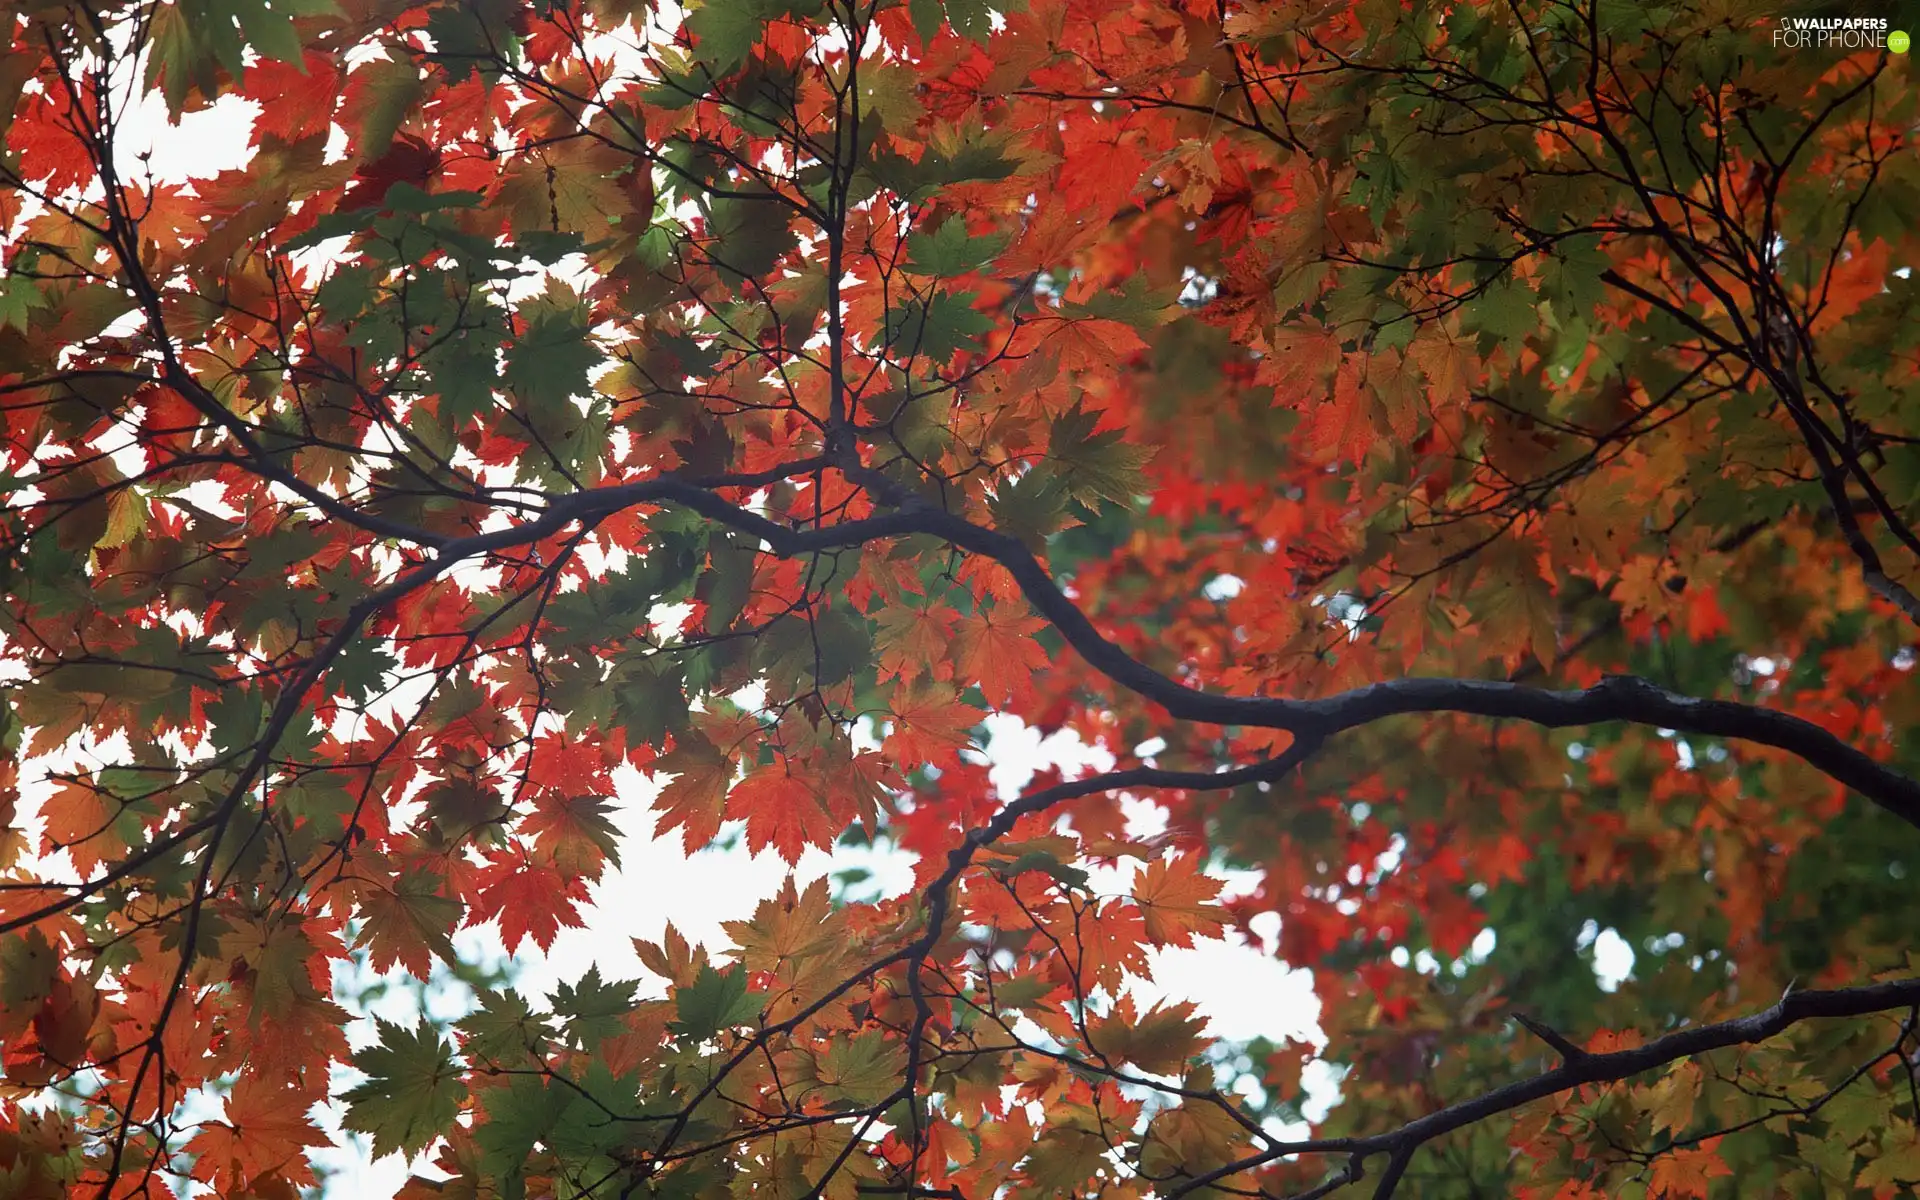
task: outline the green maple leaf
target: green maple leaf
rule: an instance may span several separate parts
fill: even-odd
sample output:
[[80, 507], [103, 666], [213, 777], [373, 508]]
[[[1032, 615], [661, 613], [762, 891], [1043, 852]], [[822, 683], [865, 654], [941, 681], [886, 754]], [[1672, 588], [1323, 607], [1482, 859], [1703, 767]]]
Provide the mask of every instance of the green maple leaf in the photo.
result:
[[1605, 289], [1600, 276], [1612, 265], [1595, 235], [1564, 239], [1543, 263], [1543, 294], [1553, 301], [1555, 313], [1563, 319], [1588, 314], [1605, 299]]
[[586, 306], [563, 284], [552, 280], [545, 292], [522, 303], [517, 312], [525, 322], [525, 329], [507, 352], [502, 380], [536, 411], [551, 411], [588, 390], [588, 375], [603, 359], [602, 351], [591, 341]]
[[854, 1038], [837, 1038], [812, 1065], [814, 1079], [833, 1096], [833, 1102], [855, 1108], [876, 1103], [898, 1088], [904, 1057], [902, 1045], [877, 1032]]
[[602, 981], [597, 966], [590, 969], [577, 985], [559, 984], [552, 999], [555, 1014], [566, 1018], [566, 1034], [581, 1047], [589, 1049], [606, 1040], [624, 1032], [625, 1028], [620, 1019], [635, 1008], [634, 984], [627, 981]]
[[236, 77], [243, 73], [245, 44], [230, 15], [215, 14], [208, 0], [186, 0], [178, 4], [156, 6], [153, 12], [150, 50], [143, 85], [148, 91], [160, 84], [171, 117], [178, 119], [190, 89], [208, 97], [219, 92], [221, 68]]
[[[390, 891], [369, 895], [362, 906], [365, 922], [359, 942], [369, 947], [376, 970], [398, 962], [420, 977], [430, 971], [434, 956], [449, 962], [455, 957], [450, 935], [463, 914], [459, 900], [442, 894], [442, 883], [433, 873], [418, 869], [409, 869], [401, 874]], [[340, 793], [343, 802], [350, 798], [347, 793]]]
[[21, 273], [0, 278], [0, 331], [10, 327], [23, 331], [27, 330], [33, 309], [49, 309], [49, 303], [34, 280]]
[[1061, 305], [1063, 313], [1118, 321], [1141, 331], [1150, 330], [1169, 323], [1180, 315], [1179, 287], [1155, 289], [1144, 271], [1133, 275], [1119, 288], [1099, 292], [1077, 303]]
[[1051, 852], [1044, 850], [1030, 850], [1021, 854], [1000, 871], [1005, 878], [1011, 879], [1030, 871], [1041, 872], [1071, 887], [1085, 887], [1090, 879], [1088, 872], [1064, 863]]
[[701, 967], [694, 983], [677, 991], [674, 997], [678, 1016], [672, 1027], [675, 1033], [694, 1040], [704, 1040], [723, 1029], [756, 1022], [760, 1013], [760, 994], [749, 991], [746, 970], [737, 963], [722, 973], [706, 962]]
[[500, 73], [490, 65], [501, 59], [511, 61], [518, 38], [509, 23], [517, 7], [512, 0], [458, 0], [432, 8], [426, 28], [434, 49], [427, 57], [442, 67], [451, 82], [464, 82], [478, 68], [484, 81], [490, 85]]
[[1483, 345], [1490, 339], [1507, 342], [1518, 347], [1527, 334], [1541, 328], [1542, 322], [1537, 296], [1529, 289], [1510, 280], [1503, 280], [1493, 284], [1466, 306], [1471, 323], [1483, 336]]
[[1077, 401], [1073, 409], [1052, 421], [1049, 440], [1049, 458], [1058, 464], [1069, 496], [1091, 507], [1102, 497], [1126, 506], [1145, 487], [1140, 472], [1152, 455], [1151, 450], [1124, 442], [1120, 430], [1093, 432], [1100, 414], [1087, 412]]
[[1893, 1130], [1886, 1135], [1882, 1143], [1880, 1155], [1866, 1165], [1854, 1182], [1856, 1187], [1865, 1188], [1899, 1187], [1920, 1180], [1920, 1137], [1915, 1136], [1912, 1126], [1896, 1123]]
[[389, 673], [400, 665], [399, 660], [371, 642], [357, 641], [352, 643], [335, 658], [327, 673], [327, 682], [341, 693], [362, 704], [387, 689]]
[[1012, 141], [1005, 131], [989, 131], [976, 121], [961, 128], [953, 138], [929, 146], [917, 160], [911, 160], [896, 151], [876, 149], [870, 168], [875, 179], [911, 201], [924, 198], [953, 183], [1001, 180], [1014, 175], [1021, 165], [1008, 155]]
[[685, 25], [696, 37], [696, 57], [718, 76], [723, 77], [731, 74], [745, 61], [760, 38], [766, 23], [765, 5], [754, 0], [710, 0], [706, 4], [685, 14]]
[[533, 1015], [525, 1000], [516, 991], [484, 991], [480, 997], [480, 1007], [457, 1023], [464, 1037], [463, 1049], [469, 1058], [479, 1063], [508, 1065], [517, 1064], [540, 1052], [550, 1033], [545, 1021]]
[[923, 41], [929, 41], [938, 34], [945, 21], [944, 7], [939, 0], [909, 0], [909, 15], [915, 30]]
[[563, 1096], [555, 1096], [556, 1102], [564, 1100], [564, 1105], [540, 1140], [557, 1155], [569, 1158], [597, 1158], [623, 1146], [631, 1148], [641, 1143], [642, 1133], [649, 1126], [633, 1122], [640, 1110], [636, 1102], [640, 1079], [634, 1074], [616, 1077], [603, 1060], [590, 1061], [583, 1077], [572, 1078]]
[[1005, 237], [997, 235], [975, 237], [969, 234], [963, 217], [956, 215], [949, 218], [932, 232], [916, 232], [910, 235], [907, 244], [912, 268], [924, 274], [946, 277], [958, 276], [980, 268], [992, 259], [1005, 245]]
[[1049, 1127], [1035, 1143], [1032, 1151], [1021, 1167], [1021, 1180], [1014, 1194], [1033, 1197], [1078, 1195], [1087, 1181], [1108, 1162], [1109, 1148], [1105, 1138], [1092, 1131], [1070, 1126]]
[[613, 691], [612, 712], [627, 734], [629, 744], [645, 743], [662, 746], [667, 735], [686, 728], [689, 714], [683, 667], [658, 655], [648, 655], [621, 663], [605, 683]]
[[1051, 470], [1028, 469], [1019, 477], [999, 484], [987, 502], [995, 527], [1018, 538], [1031, 549], [1037, 550], [1045, 544], [1046, 538], [1070, 524], [1067, 511], [1069, 493], [1062, 478]]
[[888, 313], [888, 335], [894, 346], [903, 353], [924, 355], [936, 362], [945, 362], [961, 349], [978, 350], [983, 345], [977, 338], [993, 328], [992, 320], [972, 307], [974, 293], [942, 293], [923, 304], [909, 303]]
[[0, 1008], [7, 1012], [30, 1012], [50, 991], [57, 974], [58, 956], [38, 928], [30, 928], [23, 933], [0, 938]]
[[376, 1158], [397, 1151], [415, 1154], [451, 1128], [469, 1092], [460, 1077], [463, 1069], [453, 1058], [452, 1049], [431, 1026], [423, 1023], [412, 1030], [377, 1020], [381, 1043], [352, 1055], [353, 1066], [370, 1076], [368, 1081], [348, 1091], [343, 1098], [349, 1107], [342, 1123], [346, 1128], [371, 1134]]
[[786, 207], [769, 192], [765, 197], [751, 194], [722, 197], [711, 202], [708, 230], [714, 241], [708, 252], [715, 264], [726, 274], [743, 278], [764, 276], [797, 244]]
[[986, 0], [946, 0], [945, 7], [948, 22], [959, 35], [974, 41], [984, 43], [991, 30], [991, 8]]
[[321, 997], [312, 982], [308, 964], [314, 952], [314, 945], [297, 926], [282, 925], [272, 929], [261, 944], [256, 960], [252, 964], [252, 1001], [249, 1017], [249, 1027], [257, 1033], [262, 1019], [282, 1019], [302, 1003], [316, 1001]]
[[464, 328], [436, 341], [420, 358], [439, 397], [436, 415], [449, 432], [456, 432], [470, 419], [492, 407], [499, 374], [496, 356], [501, 340], [496, 321], [484, 321], [474, 327]]
[[375, 58], [355, 68], [355, 76], [365, 98], [361, 112], [360, 135], [355, 145], [363, 160], [372, 161], [385, 154], [406, 117], [425, 97], [427, 85], [415, 60], [409, 55], [395, 59]]
[[304, 73], [304, 44], [294, 25], [294, 17], [331, 15], [337, 11], [330, 0], [274, 0], [270, 5], [262, 0], [236, 0], [232, 10], [251, 47], [263, 56], [293, 65]]
[[489, 1120], [474, 1129], [474, 1140], [481, 1150], [483, 1171], [491, 1175], [513, 1178], [521, 1172], [534, 1146], [550, 1133], [566, 1105], [549, 1094], [545, 1079], [538, 1074], [515, 1074], [505, 1087], [487, 1088], [479, 1099]]

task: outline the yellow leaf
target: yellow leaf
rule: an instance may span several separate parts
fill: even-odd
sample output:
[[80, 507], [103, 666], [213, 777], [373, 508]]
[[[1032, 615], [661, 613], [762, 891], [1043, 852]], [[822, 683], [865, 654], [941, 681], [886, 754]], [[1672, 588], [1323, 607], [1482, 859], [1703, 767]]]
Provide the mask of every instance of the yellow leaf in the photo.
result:
[[106, 503], [107, 519], [104, 531], [94, 544], [96, 549], [117, 549], [130, 544], [146, 527], [149, 516], [148, 502], [129, 486], [114, 492]]
[[1682, 1060], [1652, 1087], [1648, 1111], [1655, 1132], [1668, 1131], [1677, 1135], [1690, 1124], [1703, 1077], [1700, 1067], [1691, 1060]]
[[1880, 1154], [1869, 1163], [1856, 1179], [1855, 1184], [1857, 1188], [1908, 1187], [1920, 1185], [1920, 1138], [1911, 1124], [1895, 1120], [1882, 1141]]

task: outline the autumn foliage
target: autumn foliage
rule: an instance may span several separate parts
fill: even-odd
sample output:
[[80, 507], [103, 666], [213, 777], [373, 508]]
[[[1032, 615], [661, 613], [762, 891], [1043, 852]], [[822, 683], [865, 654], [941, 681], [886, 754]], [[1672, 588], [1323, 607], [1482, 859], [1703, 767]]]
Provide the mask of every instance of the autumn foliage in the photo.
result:
[[[14, 0], [0, 11], [0, 487], [0, 1196], [295, 1196], [329, 1119], [414, 1162], [407, 1197], [1524, 1197], [1876, 1197], [1920, 1186], [1920, 694], [1914, 672], [1920, 599], [1920, 87], [1887, 49], [1778, 48], [1766, 18], [1705, 0], [903, 0]], [[488, 926], [512, 949], [549, 946], [632, 835], [778, 855], [868, 844], [913, 864], [904, 893], [793, 881], [718, 944], [642, 942], [643, 980], [593, 973], [531, 998], [461, 957], [455, 935]], [[1312, 971], [1325, 1041], [1221, 1042], [1192, 1003], [1149, 999], [1163, 951], [1227, 937]], [[1104, 750], [1110, 771], [1044, 769], [1016, 795], [997, 791], [982, 753], [989, 713]], [[160, 175], [147, 151], [213, 110], [251, 149], [244, 169]], [[357, 1022], [353, 979], [464, 996], [456, 1020]], [[1598, 935], [1636, 952], [1631, 978], [1602, 988], [1590, 961]]]

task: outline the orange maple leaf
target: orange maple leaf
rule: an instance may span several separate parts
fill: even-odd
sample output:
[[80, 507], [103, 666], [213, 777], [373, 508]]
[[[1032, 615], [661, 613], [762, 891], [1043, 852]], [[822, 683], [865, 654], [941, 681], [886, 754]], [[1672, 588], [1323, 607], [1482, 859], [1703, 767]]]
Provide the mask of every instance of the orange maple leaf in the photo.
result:
[[118, 801], [91, 785], [77, 780], [62, 781], [41, 809], [44, 823], [41, 852], [46, 853], [58, 848], [67, 849], [80, 876], [84, 878], [106, 859], [124, 850], [126, 844], [112, 831], [112, 820], [122, 807]]
[[983, 715], [980, 710], [960, 701], [958, 692], [950, 687], [929, 683], [922, 686], [897, 689], [891, 704], [893, 725], [884, 745], [889, 756], [905, 768], [927, 763], [942, 766], [953, 761], [958, 751], [971, 745], [970, 730], [979, 723]]
[[1717, 1153], [1718, 1137], [1702, 1142], [1698, 1148], [1673, 1150], [1656, 1159], [1651, 1172], [1650, 1194], [1676, 1200], [1681, 1197], [1694, 1197], [1705, 1200], [1713, 1178], [1731, 1175], [1733, 1170]]
[[225, 1120], [204, 1123], [185, 1149], [198, 1156], [193, 1169], [194, 1177], [212, 1183], [223, 1192], [239, 1192], [248, 1183], [263, 1176], [278, 1175], [294, 1183], [312, 1183], [313, 1177], [304, 1155], [305, 1147], [329, 1145], [329, 1139], [309, 1121], [305, 1113], [324, 1096], [310, 1095], [253, 1074], [243, 1074], [225, 1101]]
[[1147, 936], [1157, 945], [1191, 946], [1195, 937], [1218, 937], [1225, 924], [1226, 910], [1213, 902], [1224, 886], [1221, 880], [1202, 874], [1197, 856], [1187, 855], [1152, 862], [1135, 878], [1132, 895], [1140, 907]]
[[674, 776], [661, 790], [654, 805], [657, 813], [656, 835], [680, 827], [684, 847], [689, 853], [704, 846], [717, 835], [727, 804], [727, 796], [735, 771], [735, 763], [709, 744], [690, 738], [656, 761], [654, 770]]
[[1048, 666], [1047, 652], [1032, 636], [1046, 624], [1032, 615], [1012, 616], [996, 608], [962, 618], [951, 650], [960, 677], [977, 683], [989, 703], [997, 707], [1009, 701], [1019, 705], [1031, 698], [1032, 689], [1031, 674]]
[[1368, 452], [1381, 438], [1373, 418], [1378, 402], [1371, 389], [1361, 381], [1357, 364], [1350, 360], [1340, 366], [1332, 397], [1317, 404], [1301, 431], [1305, 444], [1318, 461], [1362, 462]]
[[1060, 365], [1068, 369], [1106, 370], [1147, 348], [1147, 344], [1132, 327], [1115, 320], [1096, 318], [1064, 319], [1050, 339], [1051, 346], [1059, 356]]
[[1114, 992], [1120, 989], [1126, 974], [1145, 975], [1148, 961], [1142, 943], [1144, 935], [1143, 909], [1116, 899], [1107, 899], [1098, 908], [1079, 913], [1071, 922], [1071, 931], [1063, 930], [1057, 922], [1054, 929], [1068, 953], [1062, 966], [1078, 974], [1080, 985], [1097, 985]]
[[915, 607], [889, 605], [876, 615], [878, 630], [876, 640], [880, 678], [895, 677], [908, 684], [922, 674], [943, 678], [951, 676], [951, 666], [946, 659], [956, 614], [944, 606]]

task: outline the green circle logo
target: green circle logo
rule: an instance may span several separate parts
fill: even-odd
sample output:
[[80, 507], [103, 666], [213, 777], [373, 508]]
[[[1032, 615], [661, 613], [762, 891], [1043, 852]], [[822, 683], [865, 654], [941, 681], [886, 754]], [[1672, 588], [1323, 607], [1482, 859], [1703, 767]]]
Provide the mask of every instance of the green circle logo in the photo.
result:
[[1887, 48], [1892, 54], [1899, 55], [1905, 54], [1909, 51], [1911, 44], [1911, 37], [1906, 31], [1893, 31], [1887, 37]]

